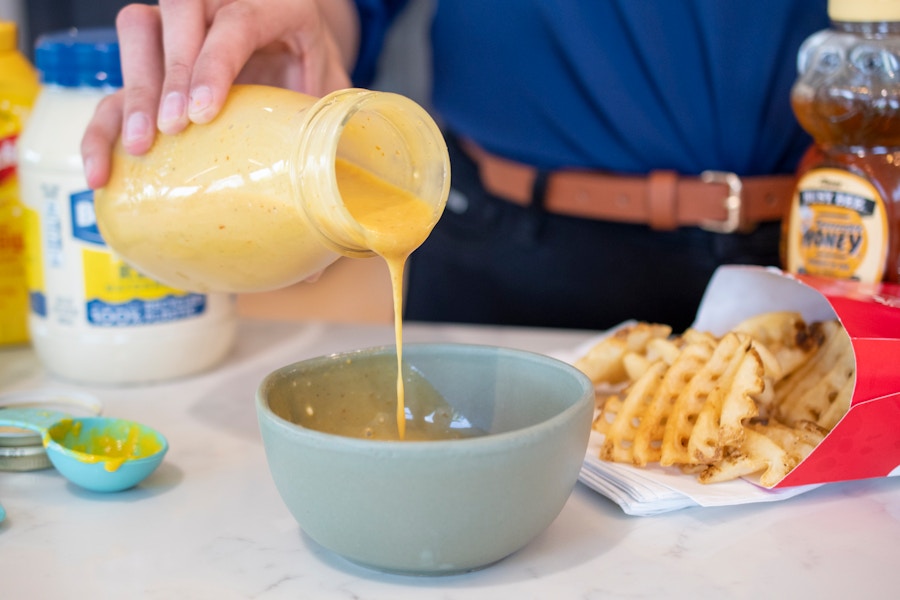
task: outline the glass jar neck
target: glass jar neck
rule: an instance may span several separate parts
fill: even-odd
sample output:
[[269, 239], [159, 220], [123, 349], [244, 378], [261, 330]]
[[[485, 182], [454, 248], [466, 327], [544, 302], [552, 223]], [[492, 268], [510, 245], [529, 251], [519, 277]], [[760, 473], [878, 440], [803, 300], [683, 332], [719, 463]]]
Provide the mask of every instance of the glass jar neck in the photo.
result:
[[450, 168], [446, 145], [440, 130], [427, 112], [412, 100], [397, 94], [357, 89], [339, 90], [323, 97], [308, 110], [292, 162], [291, 177], [293, 190], [308, 220], [326, 245], [345, 256], [368, 256], [372, 254], [365, 241], [366, 232], [344, 205], [338, 185], [336, 162], [342, 160], [366, 170], [373, 175], [422, 199], [433, 208], [435, 223], [443, 211], [449, 191]]

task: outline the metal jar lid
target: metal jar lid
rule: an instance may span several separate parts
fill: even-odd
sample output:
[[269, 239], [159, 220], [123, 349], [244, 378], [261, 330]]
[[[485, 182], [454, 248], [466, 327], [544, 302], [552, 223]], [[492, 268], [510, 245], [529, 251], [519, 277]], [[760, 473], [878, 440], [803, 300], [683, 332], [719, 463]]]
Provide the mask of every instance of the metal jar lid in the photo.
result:
[[[55, 410], [76, 416], [95, 416], [101, 413], [102, 405], [96, 397], [82, 392], [59, 390], [30, 390], [0, 394], [0, 410], [9, 407], [31, 407]], [[43, 447], [40, 435], [28, 430], [12, 427], [0, 426], [0, 470], [11, 471], [25, 471], [49, 468], [51, 464]]]

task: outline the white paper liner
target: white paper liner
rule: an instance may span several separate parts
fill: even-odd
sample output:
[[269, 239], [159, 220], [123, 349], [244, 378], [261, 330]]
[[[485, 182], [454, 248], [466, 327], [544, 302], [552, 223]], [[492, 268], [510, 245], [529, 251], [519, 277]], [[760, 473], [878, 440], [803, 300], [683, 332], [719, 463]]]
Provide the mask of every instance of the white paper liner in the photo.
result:
[[715, 507], [784, 500], [818, 487], [817, 485], [770, 490], [744, 479], [708, 484], [699, 483], [695, 475], [685, 474], [676, 468], [651, 465], [641, 469], [630, 465], [604, 461], [598, 458], [602, 435], [593, 431], [579, 477], [582, 483], [617, 503], [626, 514], [637, 516], [650, 516], [690, 507]]

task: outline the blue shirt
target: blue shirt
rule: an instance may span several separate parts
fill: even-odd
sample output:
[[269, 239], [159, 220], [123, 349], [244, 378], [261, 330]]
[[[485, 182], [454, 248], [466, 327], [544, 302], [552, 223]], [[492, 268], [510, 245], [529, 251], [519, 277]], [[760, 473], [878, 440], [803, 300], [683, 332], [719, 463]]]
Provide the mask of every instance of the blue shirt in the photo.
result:
[[[804, 38], [828, 25], [825, 0], [447, 0], [438, 2], [432, 27], [433, 85], [432, 105], [440, 122], [451, 132], [471, 138], [493, 153], [544, 168], [590, 168], [626, 173], [645, 173], [654, 169], [673, 169], [683, 174], [696, 174], [708, 168], [748, 175], [792, 172], [811, 139], [798, 126], [790, 106], [790, 90], [796, 75], [796, 54]], [[360, 56], [353, 78], [359, 86], [370, 82], [385, 30], [403, 4], [401, 0], [357, 0], [363, 26]]]

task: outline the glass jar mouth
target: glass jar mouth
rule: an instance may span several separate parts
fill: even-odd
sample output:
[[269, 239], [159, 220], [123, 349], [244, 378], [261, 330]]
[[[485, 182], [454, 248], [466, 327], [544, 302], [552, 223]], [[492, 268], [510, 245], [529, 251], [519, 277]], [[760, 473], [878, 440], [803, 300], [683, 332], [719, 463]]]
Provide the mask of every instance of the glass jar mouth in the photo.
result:
[[361, 257], [374, 255], [365, 242], [368, 232], [354, 217], [343, 202], [336, 174], [338, 161], [344, 161], [369, 172], [380, 179], [422, 199], [432, 208], [432, 228], [443, 212], [449, 192], [450, 166], [446, 144], [440, 130], [427, 111], [412, 100], [398, 94], [350, 88], [334, 92], [320, 99], [308, 110], [303, 128], [305, 134], [298, 145], [292, 165], [291, 179], [295, 194], [304, 200], [301, 204], [306, 216], [325, 245], [343, 255]]

